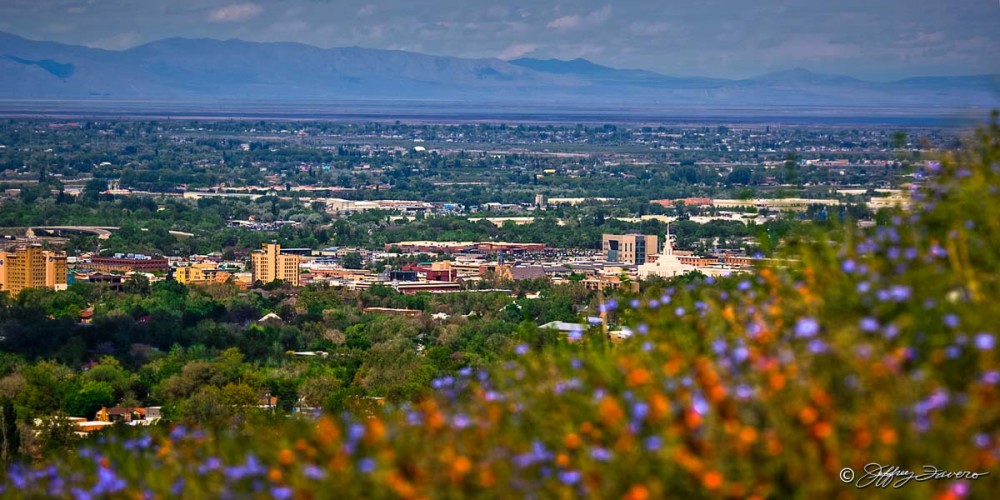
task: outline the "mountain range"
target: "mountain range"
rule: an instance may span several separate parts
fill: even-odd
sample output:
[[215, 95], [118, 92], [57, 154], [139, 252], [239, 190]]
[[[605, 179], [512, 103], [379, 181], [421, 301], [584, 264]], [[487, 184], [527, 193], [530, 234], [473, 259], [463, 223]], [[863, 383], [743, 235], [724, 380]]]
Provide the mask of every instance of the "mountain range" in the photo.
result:
[[134, 101], [157, 102], [182, 101], [213, 101], [326, 102], [411, 101], [476, 103], [563, 104], [576, 106], [723, 107], [859, 107], [943, 109], [991, 108], [1000, 106], [1000, 75], [910, 78], [891, 82], [873, 82], [842, 76], [816, 73], [800, 68], [739, 80], [695, 77], [672, 77], [649, 71], [615, 69], [582, 59], [568, 60], [515, 59], [510, 61], [436, 56], [409, 52], [352, 47], [325, 49], [297, 43], [262, 43], [232, 40], [170, 38], [118, 51], [31, 40], [0, 31], [0, 100], [27, 102], [34, 100]]

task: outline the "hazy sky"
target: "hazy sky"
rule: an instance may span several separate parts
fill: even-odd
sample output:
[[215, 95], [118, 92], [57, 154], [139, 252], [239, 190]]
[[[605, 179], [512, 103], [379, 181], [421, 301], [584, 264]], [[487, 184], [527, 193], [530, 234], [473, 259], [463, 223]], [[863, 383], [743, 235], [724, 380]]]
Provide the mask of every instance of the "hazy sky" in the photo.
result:
[[907, 76], [1000, 73], [1000, 0], [661, 0], [657, 1], [453, 0], [0, 0], [0, 30], [31, 38], [120, 50], [165, 37], [237, 38], [258, 41], [295, 41], [323, 47], [360, 46], [468, 57], [529, 57], [569, 59], [582, 57], [615, 67], [648, 69], [672, 75], [744, 77], [801, 66], [815, 71], [838, 73], [872, 79], [888, 79]]

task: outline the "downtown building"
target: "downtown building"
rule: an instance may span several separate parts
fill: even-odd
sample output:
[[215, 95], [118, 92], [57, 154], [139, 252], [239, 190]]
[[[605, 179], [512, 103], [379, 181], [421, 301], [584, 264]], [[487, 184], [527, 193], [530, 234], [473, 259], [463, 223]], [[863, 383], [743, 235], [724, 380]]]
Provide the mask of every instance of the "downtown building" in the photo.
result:
[[65, 290], [67, 286], [67, 263], [65, 254], [43, 250], [40, 244], [31, 244], [0, 252], [0, 292], [9, 292], [12, 297], [27, 288], [46, 288], [56, 290]]
[[602, 256], [606, 262], [632, 266], [645, 264], [648, 257], [660, 253], [659, 238], [654, 235], [631, 234], [621, 235], [603, 234], [602, 239]]
[[261, 250], [256, 251], [251, 254], [252, 272], [252, 282], [264, 284], [277, 280], [281, 280], [288, 285], [299, 286], [300, 282], [300, 268], [301, 257], [294, 255], [282, 254], [280, 245], [276, 243], [264, 243]]
[[104, 273], [116, 272], [142, 272], [146, 273], [165, 272], [169, 271], [169, 263], [166, 258], [149, 256], [141, 254], [122, 254], [118, 253], [111, 257], [104, 257], [96, 256], [91, 258], [89, 267], [96, 271]]

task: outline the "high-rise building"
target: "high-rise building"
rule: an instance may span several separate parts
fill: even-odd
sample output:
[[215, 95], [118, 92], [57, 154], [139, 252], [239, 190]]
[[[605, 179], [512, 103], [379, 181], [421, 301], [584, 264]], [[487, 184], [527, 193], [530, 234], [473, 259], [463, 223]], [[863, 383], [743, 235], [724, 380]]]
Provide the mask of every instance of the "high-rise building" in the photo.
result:
[[604, 259], [608, 262], [629, 265], [640, 265], [645, 263], [648, 255], [654, 255], [659, 253], [659, 238], [654, 235], [631, 234], [620, 235], [603, 234], [602, 239], [602, 250]]
[[285, 283], [294, 286], [299, 286], [299, 271], [300, 257], [296, 255], [281, 254], [280, 246], [276, 243], [264, 243], [261, 250], [253, 252], [251, 256], [252, 264], [252, 282], [260, 281], [263, 285], [279, 279]]
[[0, 291], [9, 292], [12, 296], [27, 288], [46, 288], [58, 290], [64, 290], [67, 285], [67, 275], [66, 254], [42, 250], [41, 245], [31, 244], [15, 248], [13, 251], [0, 251]]

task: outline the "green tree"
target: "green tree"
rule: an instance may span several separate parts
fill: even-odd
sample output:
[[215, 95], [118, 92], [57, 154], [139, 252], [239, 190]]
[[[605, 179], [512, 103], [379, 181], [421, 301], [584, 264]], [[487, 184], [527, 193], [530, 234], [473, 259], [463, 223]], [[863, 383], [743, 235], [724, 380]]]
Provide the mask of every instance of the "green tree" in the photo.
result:
[[109, 384], [105, 382], [86, 382], [77, 394], [71, 397], [66, 406], [66, 410], [73, 416], [81, 416], [90, 419], [103, 407], [108, 407], [113, 405], [116, 401], [113, 387]]
[[348, 254], [344, 256], [342, 263], [344, 268], [349, 269], [362, 269], [363, 265], [363, 260], [360, 254], [356, 252]]
[[16, 422], [14, 407], [13, 402], [9, 399], [3, 398], [0, 402], [0, 466], [5, 467], [18, 457], [20, 445], [20, 434]]
[[65, 414], [60, 413], [54, 416], [43, 418], [35, 429], [36, 433], [36, 443], [41, 452], [46, 453], [69, 451], [73, 449], [76, 443], [80, 439], [76, 432], [78, 428], [75, 422], [69, 419]]

